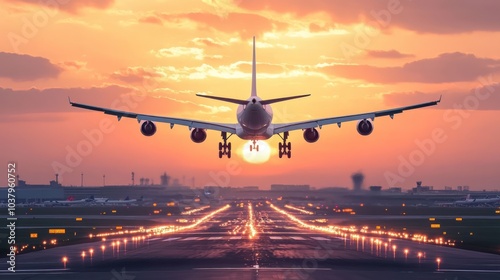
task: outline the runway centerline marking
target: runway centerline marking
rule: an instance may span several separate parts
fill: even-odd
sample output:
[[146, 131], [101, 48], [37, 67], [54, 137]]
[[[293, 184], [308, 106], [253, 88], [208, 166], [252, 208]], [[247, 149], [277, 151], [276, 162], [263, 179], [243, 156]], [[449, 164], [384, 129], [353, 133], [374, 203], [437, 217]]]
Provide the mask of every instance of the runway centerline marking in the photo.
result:
[[189, 238], [180, 239], [180, 241], [191, 241], [198, 240], [201, 238], [199, 237], [187, 237]]
[[297, 236], [293, 236], [289, 238], [292, 238], [290, 239], [297, 240], [307, 240], [305, 238]]
[[162, 240], [162, 242], [171, 241], [180, 239], [180, 237], [172, 237], [174, 238], [170, 238]]
[[329, 241], [330, 239], [329, 238], [319, 237], [311, 237], [312, 239], [320, 241]]

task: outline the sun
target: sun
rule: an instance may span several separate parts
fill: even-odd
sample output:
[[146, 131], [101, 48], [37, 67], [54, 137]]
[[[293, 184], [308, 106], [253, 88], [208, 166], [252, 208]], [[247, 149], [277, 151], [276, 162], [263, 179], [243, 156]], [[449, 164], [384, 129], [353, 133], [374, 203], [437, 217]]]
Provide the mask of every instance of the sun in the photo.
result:
[[243, 154], [243, 159], [248, 162], [254, 164], [258, 164], [266, 162], [270, 159], [271, 153], [271, 149], [269, 145], [265, 142], [263, 141], [257, 141], [256, 145], [257, 144], [259, 147], [257, 152], [254, 148], [251, 152], [250, 150], [250, 146], [252, 146], [252, 141], [249, 141], [243, 145], [242, 156]]

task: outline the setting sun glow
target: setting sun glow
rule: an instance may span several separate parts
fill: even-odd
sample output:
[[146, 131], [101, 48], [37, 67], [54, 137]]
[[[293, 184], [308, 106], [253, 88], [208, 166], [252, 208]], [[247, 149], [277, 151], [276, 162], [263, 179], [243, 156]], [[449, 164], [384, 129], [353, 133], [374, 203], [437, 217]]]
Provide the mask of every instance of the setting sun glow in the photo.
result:
[[243, 145], [242, 150], [243, 159], [248, 162], [254, 164], [258, 164], [263, 163], [268, 161], [271, 155], [271, 149], [267, 142], [261, 141], [259, 141], [255, 144], [259, 146], [259, 147], [258, 151], [254, 150], [250, 151], [250, 146], [252, 146], [252, 141], [248, 141]]

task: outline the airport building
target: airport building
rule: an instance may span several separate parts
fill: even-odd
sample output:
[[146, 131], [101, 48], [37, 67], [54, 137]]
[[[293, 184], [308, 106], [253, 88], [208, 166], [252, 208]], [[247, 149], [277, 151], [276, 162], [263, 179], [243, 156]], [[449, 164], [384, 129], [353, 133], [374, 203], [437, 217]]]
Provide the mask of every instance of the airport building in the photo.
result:
[[278, 184], [272, 184], [270, 187], [271, 191], [310, 191], [310, 185], [296, 185]]
[[[60, 184], [55, 181], [52, 181], [47, 185], [36, 184], [32, 185], [28, 184], [23, 180], [18, 180], [18, 185], [15, 187], [16, 203], [41, 202], [47, 200], [61, 200], [65, 198], [64, 190]], [[7, 194], [8, 188], [0, 188], [0, 200], [7, 199], [8, 195]]]

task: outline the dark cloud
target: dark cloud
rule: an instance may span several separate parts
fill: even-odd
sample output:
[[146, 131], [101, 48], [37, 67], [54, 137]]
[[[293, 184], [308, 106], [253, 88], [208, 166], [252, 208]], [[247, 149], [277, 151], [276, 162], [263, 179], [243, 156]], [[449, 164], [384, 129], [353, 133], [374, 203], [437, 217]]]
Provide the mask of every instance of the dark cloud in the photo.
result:
[[410, 54], [405, 54], [400, 52], [396, 50], [367, 50], [366, 53], [366, 57], [371, 58], [377, 58], [396, 59], [414, 57], [414, 55]]
[[478, 110], [500, 110], [500, 84], [496, 83], [496, 84], [481, 86], [468, 91], [459, 91], [453, 90], [433, 92], [429, 93], [417, 92], [396, 92], [384, 95], [384, 101], [387, 105], [396, 107], [425, 102], [438, 99], [442, 94], [442, 99], [441, 104], [432, 108], [439, 109], [455, 109]]
[[0, 2], [6, 2], [16, 4], [27, 4], [32, 5], [43, 6], [49, 9], [53, 10], [55, 9], [64, 11], [70, 13], [77, 13], [81, 10], [85, 8], [105, 9], [110, 7], [116, 1], [112, 0], [66, 0], [62, 1], [58, 0], [51, 1], [29, 0], [0, 0]]
[[57, 66], [51, 63], [48, 59], [40, 57], [36, 57], [11, 53], [0, 52], [0, 78], [8, 78], [17, 81], [25, 81], [48, 78], [57, 78], [62, 70]]
[[413, 1], [391, 0], [357, 0], [353, 1], [335, 0], [326, 1], [322, 0], [264, 0], [260, 1], [248, 0], [233, 0], [234, 4], [246, 9], [255, 11], [270, 10], [280, 13], [291, 13], [300, 17], [323, 12], [328, 14], [335, 23], [352, 24], [361, 21], [376, 21], [382, 28], [389, 27], [398, 27], [424, 33], [456, 33], [478, 31], [500, 31], [500, 21], [498, 15], [500, 8], [500, 1], [494, 0], [425, 0]]
[[398, 67], [381, 67], [365, 65], [337, 65], [320, 68], [320, 71], [336, 76], [351, 79], [362, 80], [374, 83], [399, 83], [406, 82], [429, 83], [439, 83], [456, 82], [473, 81], [481, 76], [485, 76], [500, 71], [500, 60], [484, 58], [479, 58], [471, 54], [465, 54], [457, 52], [442, 54], [435, 58], [424, 59], [411, 62]]

